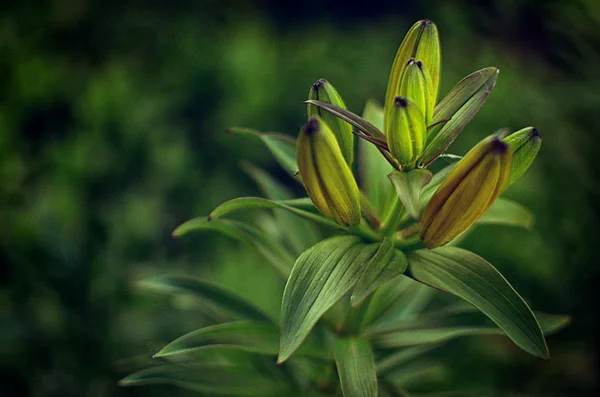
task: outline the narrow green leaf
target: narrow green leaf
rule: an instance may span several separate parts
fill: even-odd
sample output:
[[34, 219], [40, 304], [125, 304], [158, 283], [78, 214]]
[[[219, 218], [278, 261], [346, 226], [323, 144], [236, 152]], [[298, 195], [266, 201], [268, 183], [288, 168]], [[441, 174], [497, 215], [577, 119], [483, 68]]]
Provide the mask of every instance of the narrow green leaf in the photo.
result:
[[[294, 214], [284, 210], [279, 211], [275, 210], [275, 219], [278, 227], [278, 231], [282, 234], [296, 253], [300, 253], [320, 240], [320, 233], [314, 224], [307, 220], [298, 219]], [[277, 201], [291, 200], [293, 197], [286, 187], [281, 184], [265, 171], [250, 164], [244, 164], [243, 168], [254, 180], [259, 186], [264, 195], [270, 200]], [[310, 207], [312, 203], [306, 204]]]
[[269, 239], [262, 231], [253, 227], [237, 221], [219, 219], [210, 221], [204, 217], [188, 220], [174, 230], [173, 237], [180, 237], [191, 232], [206, 231], [212, 231], [221, 233], [251, 246], [260, 254], [279, 272], [286, 277], [288, 276], [294, 261], [293, 257], [283, 248]]
[[376, 367], [378, 375], [382, 375], [394, 371], [399, 367], [410, 362], [433, 349], [437, 345], [419, 345], [396, 350], [391, 354], [381, 359], [377, 360], [377, 367]]
[[[460, 81], [435, 108], [432, 124], [440, 124], [441, 128], [437, 133], [435, 132], [439, 127], [430, 132], [428, 143], [421, 157], [421, 164], [427, 165], [433, 161], [448, 148], [462, 130], [472, 119], [484, 104], [498, 79], [499, 69], [494, 67], [488, 67], [475, 72]], [[442, 120], [449, 120], [442, 124]]]
[[332, 104], [316, 100], [308, 100], [304, 103], [315, 105], [325, 110], [347, 122], [355, 127], [366, 135], [377, 139], [386, 142], [386, 137], [381, 131], [372, 124], [355, 114], [349, 111], [348, 110]]
[[294, 176], [298, 170], [296, 159], [296, 143], [294, 139], [287, 135], [276, 133], [263, 133], [259, 131], [251, 129], [236, 127], [232, 127], [227, 130], [230, 133], [251, 136], [259, 138], [270, 151], [278, 163], [289, 173]]
[[393, 243], [390, 239], [385, 238], [372, 258], [365, 266], [364, 270], [353, 291], [351, 298], [351, 304], [353, 308], [358, 307], [371, 293], [390, 280], [401, 275], [406, 269], [408, 264], [405, 255], [399, 250], [395, 248]]
[[352, 338], [338, 339], [336, 343], [334, 356], [340, 380], [342, 391], [344, 397], [376, 397], [378, 394], [377, 378], [374, 359], [370, 345], [361, 338]]
[[531, 229], [534, 222], [534, 216], [526, 207], [514, 201], [500, 197], [495, 201], [484, 215], [477, 222], [477, 224], [496, 224], [520, 227], [527, 229]]
[[314, 207], [310, 199], [306, 198], [278, 201], [274, 201], [258, 197], [242, 197], [230, 200], [219, 205], [209, 215], [209, 220], [214, 220], [233, 212], [248, 209], [282, 209], [304, 218], [341, 231], [348, 230], [327, 218], [319, 214]]
[[468, 251], [454, 247], [440, 247], [432, 250], [421, 250], [413, 252], [409, 255], [409, 266], [413, 276], [417, 280], [431, 286], [458, 296], [477, 307], [501, 328], [512, 341], [524, 350], [540, 358], [549, 359], [549, 353], [539, 324], [530, 308], [500, 273], [490, 264], [480, 257]]
[[395, 171], [387, 175], [395, 189], [395, 190], [398, 197], [409, 214], [413, 219], [417, 220], [420, 218], [421, 198], [421, 193], [423, 189], [432, 179], [432, 173], [425, 169], [416, 169], [406, 172]]
[[376, 252], [377, 248], [376, 244], [368, 245], [362, 243], [360, 239], [354, 236], [336, 236], [323, 241], [310, 248], [299, 256], [293, 268], [285, 288], [282, 304], [281, 327], [281, 337], [278, 363], [284, 362], [299, 347], [319, 318], [356, 284], [364, 266]]
[[[360, 185], [361, 189], [367, 196], [374, 209], [377, 216], [381, 219], [386, 212], [386, 208], [390, 199], [394, 197], [392, 187], [386, 177], [387, 174], [393, 171], [393, 167], [389, 164], [374, 145], [361, 139], [358, 141], [359, 159], [360, 168], [359, 166]], [[369, 100], [366, 104], [363, 113], [363, 118], [374, 125], [379, 129], [383, 129], [383, 108], [373, 100]]]
[[239, 368], [221, 367], [208, 367], [185, 365], [162, 365], [145, 369], [128, 376], [118, 382], [122, 386], [135, 386], [151, 384], [169, 384], [210, 395], [263, 396], [278, 396], [285, 395], [290, 392], [290, 387], [280, 379], [266, 376], [256, 371], [243, 370]]
[[142, 280], [137, 283], [137, 287], [141, 289], [154, 291], [162, 293], [192, 296], [204, 307], [214, 313], [228, 313], [224, 318], [221, 314], [220, 319], [232, 319], [232, 315], [246, 319], [272, 323], [272, 320], [260, 309], [255, 306], [251, 303], [235, 293], [215, 284], [200, 279], [182, 276], [162, 276], [153, 278]]

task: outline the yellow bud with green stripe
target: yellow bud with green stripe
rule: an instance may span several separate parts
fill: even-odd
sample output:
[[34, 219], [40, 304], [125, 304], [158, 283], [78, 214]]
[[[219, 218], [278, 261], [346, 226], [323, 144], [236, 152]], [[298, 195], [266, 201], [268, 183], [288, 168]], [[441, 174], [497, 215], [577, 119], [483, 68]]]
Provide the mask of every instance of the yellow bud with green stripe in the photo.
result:
[[424, 116], [428, 125], [431, 121], [435, 104], [435, 97], [431, 94], [432, 87], [431, 78], [421, 61], [411, 59], [408, 63], [405, 69], [400, 83], [399, 96], [407, 98], [415, 103]]
[[421, 223], [421, 237], [424, 243], [429, 249], [446, 244], [463, 232], [481, 217], [486, 212], [507, 183], [511, 170], [512, 154], [507, 144], [496, 135], [485, 139], [472, 148], [459, 162], [447, 178], [436, 191], [425, 208]]
[[313, 117], [301, 128], [297, 142], [297, 160], [301, 178], [311, 200], [321, 213], [342, 226], [354, 226], [360, 223], [361, 216], [359, 191], [356, 181], [348, 164], [343, 157], [342, 152], [334, 134], [326, 123], [322, 122], [319, 118]]
[[[352, 126], [348, 123], [328, 112], [312, 104], [308, 104], [307, 108], [308, 118], [318, 116], [323, 122], [327, 124], [335, 136], [340, 146], [343, 155], [347, 163], [351, 165], [353, 161], [354, 153], [354, 136], [352, 132]], [[326, 79], [320, 79], [314, 83], [309, 93], [308, 99], [317, 100], [335, 105], [344, 109], [347, 109], [341, 97], [333, 86]]]
[[426, 138], [426, 126], [423, 114], [415, 103], [403, 97], [396, 97], [394, 100], [394, 107], [390, 115], [390, 119], [389, 130], [386, 136], [389, 149], [396, 160], [401, 164], [403, 168], [411, 169], [415, 167], [416, 162], [423, 150]]

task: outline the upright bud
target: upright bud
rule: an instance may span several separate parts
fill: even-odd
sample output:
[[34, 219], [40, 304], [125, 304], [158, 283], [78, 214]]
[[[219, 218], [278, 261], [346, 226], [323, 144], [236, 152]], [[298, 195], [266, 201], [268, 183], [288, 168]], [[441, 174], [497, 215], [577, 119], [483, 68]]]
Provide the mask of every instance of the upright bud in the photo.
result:
[[310, 197], [314, 204], [324, 215], [343, 226], [354, 226], [360, 224], [360, 200], [358, 187], [348, 163], [345, 161], [335, 136], [327, 124], [314, 117], [301, 129], [297, 141], [297, 159], [301, 178]]
[[432, 89], [431, 78], [421, 61], [416, 61], [412, 58], [408, 63], [401, 79], [399, 91], [399, 96], [405, 97], [414, 102], [425, 117], [425, 121], [428, 125], [431, 121], [433, 112], [435, 105], [435, 99], [431, 92]]
[[541, 147], [542, 139], [537, 130], [533, 127], [527, 127], [513, 133], [502, 140], [508, 145], [512, 155], [512, 164], [509, 179], [506, 188], [507, 188], [519, 179], [528, 169], [537, 155]]
[[[308, 103], [307, 110], [309, 118], [317, 116], [325, 123], [327, 124], [335, 136], [340, 146], [343, 155], [347, 163], [351, 165], [353, 161], [354, 151], [354, 136], [352, 133], [352, 126], [346, 122], [328, 112], [322, 110], [318, 107]], [[333, 86], [326, 79], [320, 79], [314, 83], [309, 93], [308, 99], [330, 103], [339, 107], [347, 109], [341, 97]]]
[[483, 215], [502, 191], [508, 180], [511, 168], [512, 155], [507, 144], [496, 136], [492, 136], [480, 142], [467, 153], [437, 190], [425, 208], [421, 224], [421, 236], [424, 243], [429, 249], [446, 244], [463, 232]]
[[426, 126], [424, 116], [415, 103], [403, 97], [396, 97], [394, 101], [394, 107], [390, 115], [389, 131], [387, 133], [387, 141], [389, 149], [393, 156], [402, 166], [410, 169], [415, 167], [415, 163], [423, 150], [426, 138]]
[[[387, 118], [392, 109], [394, 96], [406, 96], [400, 93], [400, 81], [408, 62], [411, 58], [420, 60], [424, 66], [424, 69], [429, 72], [431, 80], [431, 87], [430, 92], [433, 98], [434, 104], [437, 100], [437, 95], [439, 87], [441, 67], [441, 53], [437, 27], [431, 20], [422, 20], [414, 24], [406, 35], [399, 48], [393, 63], [389, 78], [385, 101], [385, 117]], [[385, 128], [387, 131], [387, 120]]]

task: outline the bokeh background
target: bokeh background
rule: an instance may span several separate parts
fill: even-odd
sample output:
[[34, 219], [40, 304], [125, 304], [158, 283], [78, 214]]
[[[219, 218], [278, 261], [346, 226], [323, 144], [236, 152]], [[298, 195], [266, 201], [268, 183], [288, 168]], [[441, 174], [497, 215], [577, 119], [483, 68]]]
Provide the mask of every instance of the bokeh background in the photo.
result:
[[488, 102], [451, 149], [461, 155], [473, 143], [502, 126], [514, 130], [534, 124], [545, 138], [542, 150], [530, 172], [507, 193], [532, 208], [538, 220], [532, 232], [499, 227], [484, 227], [465, 241], [465, 246], [492, 261], [537, 310], [573, 315], [572, 325], [548, 339], [553, 358], [549, 364], [529, 357], [501, 338], [458, 340], [439, 353], [449, 367], [445, 380], [447, 387], [473, 386], [508, 391], [496, 395], [597, 396], [599, 315], [598, 228], [600, 117], [600, 3], [596, 0], [420, 0], [359, 2], [306, 0], [298, 4], [252, 0], [50, 0], [24, 1], [4, 0], [0, 6], [0, 250], [1, 276], [0, 393], [4, 396], [186, 396], [194, 394], [168, 386], [120, 388], [116, 380], [143, 366], [164, 343], [199, 326], [205, 321], [189, 304], [140, 293], [134, 288], [136, 280], [149, 275], [176, 273], [202, 276], [230, 286], [274, 313], [280, 304], [261, 292], [265, 286], [281, 288], [246, 247], [218, 236], [204, 235], [174, 241], [169, 233], [184, 220], [203, 215], [225, 199], [259, 193], [240, 165], [244, 159], [265, 168], [285, 182], [285, 175], [256, 141], [222, 133], [233, 124], [294, 135], [306, 117], [303, 102], [311, 84], [321, 76], [333, 82], [352, 111], [360, 112], [367, 98], [383, 98], [391, 62], [403, 36], [413, 22], [424, 17], [435, 20], [441, 33], [443, 65], [441, 96], [465, 75], [484, 66], [499, 65], [502, 75]]

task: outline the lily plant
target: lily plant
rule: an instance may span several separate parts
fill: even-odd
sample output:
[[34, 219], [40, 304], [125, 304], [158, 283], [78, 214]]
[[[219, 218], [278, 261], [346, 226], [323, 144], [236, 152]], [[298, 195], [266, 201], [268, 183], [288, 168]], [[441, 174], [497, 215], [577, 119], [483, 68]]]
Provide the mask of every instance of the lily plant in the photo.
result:
[[[189, 220], [174, 231], [176, 237], [203, 230], [217, 231], [251, 245], [286, 283], [282, 298], [274, 293], [273, 299], [282, 299], [280, 317], [274, 319], [235, 293], [205, 281], [183, 277], [161, 277], [141, 282], [141, 286], [164, 292], [193, 295], [217, 323], [174, 340], [154, 356], [161, 363], [122, 379], [124, 386], [165, 381], [210, 395], [278, 396], [282, 395], [407, 396], [410, 370], [418, 367], [419, 360], [436, 346], [461, 335], [504, 334], [526, 352], [547, 361], [550, 356], [544, 335], [565, 326], [569, 317], [534, 312], [501, 273], [482, 257], [457, 246], [475, 226], [489, 223], [531, 228], [533, 215], [520, 204], [499, 196], [525, 173], [541, 148], [541, 137], [535, 128], [527, 127], [513, 133], [501, 129], [482, 140], [463, 156], [447, 154], [447, 149], [484, 104], [497, 82], [499, 71], [496, 67], [484, 68], [466, 76], [438, 102], [441, 68], [441, 57], [437, 26], [427, 19], [414, 24], [402, 42], [393, 63], [383, 107], [369, 99], [361, 117], [349, 111], [333, 85], [322, 78], [313, 84], [306, 102], [308, 119], [295, 140], [285, 135], [233, 127], [229, 132], [250, 135], [261, 140], [291, 177], [305, 188], [309, 197], [293, 198], [287, 188], [262, 170], [248, 164], [245, 168], [267, 197], [242, 197], [223, 203], [208, 216]], [[246, 209], [274, 210], [257, 225], [229, 219], [227, 215]], [[437, 159], [445, 157], [447, 165], [434, 174], [429, 168]]]

